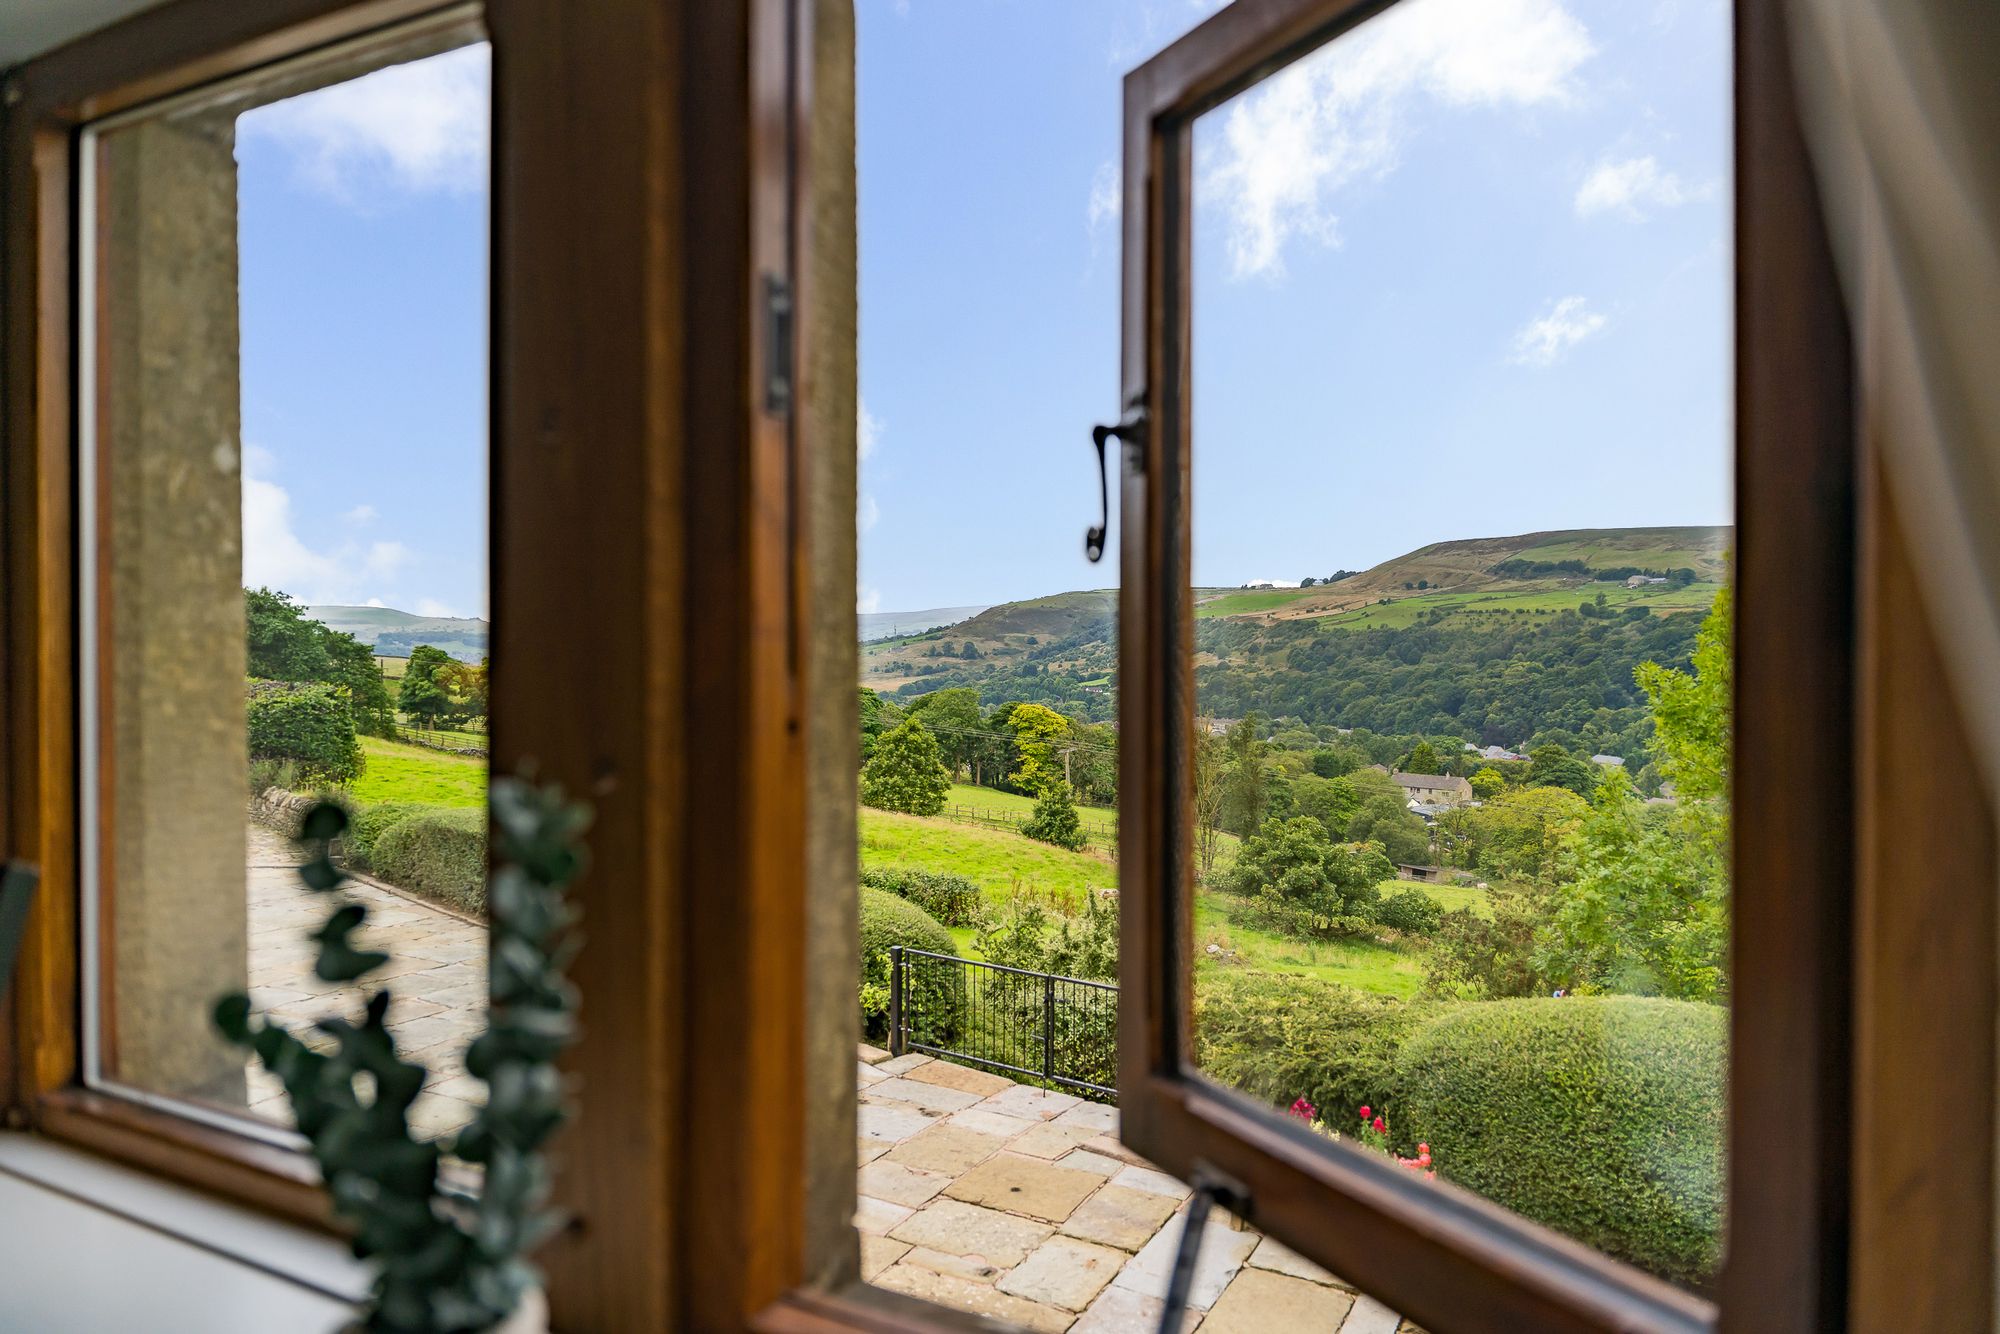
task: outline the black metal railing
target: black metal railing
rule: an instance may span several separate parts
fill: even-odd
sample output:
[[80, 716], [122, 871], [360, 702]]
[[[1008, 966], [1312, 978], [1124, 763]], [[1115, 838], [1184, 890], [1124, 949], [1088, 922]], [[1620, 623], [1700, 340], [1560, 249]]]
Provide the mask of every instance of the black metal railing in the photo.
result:
[[1038, 972], [903, 947], [891, 947], [889, 1041], [892, 1053], [921, 1052], [1109, 1102], [1116, 1097], [1117, 986], [1109, 983]]

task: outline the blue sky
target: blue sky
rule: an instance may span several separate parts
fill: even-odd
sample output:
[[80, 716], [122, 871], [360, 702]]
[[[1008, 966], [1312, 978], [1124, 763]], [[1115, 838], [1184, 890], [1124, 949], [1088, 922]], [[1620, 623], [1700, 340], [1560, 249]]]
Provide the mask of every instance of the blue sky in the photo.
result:
[[[1196, 577], [1199, 582], [1285, 581], [1369, 565], [1432, 541], [1566, 527], [1729, 522], [1728, 7], [1709, 0], [1408, 0], [1285, 76], [1206, 116], [1197, 131], [1195, 341]], [[1216, 6], [1188, 0], [860, 0], [861, 381], [864, 416], [862, 609], [894, 610], [998, 601], [1112, 582], [1112, 568], [1084, 562], [1080, 538], [1097, 505], [1087, 427], [1116, 413], [1119, 75]]]
[[[1728, 27], [1723, 0], [1407, 0], [1306, 62], [1206, 117], [1197, 131], [1195, 339], [1196, 579], [1203, 583], [1289, 580], [1369, 565], [1432, 541], [1564, 527], [1729, 521]], [[1218, 6], [1211, 0], [858, 0], [862, 442], [861, 609], [891, 611], [992, 602], [1111, 583], [1115, 572], [1081, 557], [1097, 502], [1088, 428], [1117, 414], [1120, 76]], [[377, 602], [424, 613], [485, 615], [487, 53], [473, 47], [249, 113], [239, 122], [247, 582], [273, 584], [312, 602]]]
[[380, 603], [424, 615], [486, 615], [487, 52], [483, 45], [400, 67], [244, 114], [238, 121], [240, 286], [246, 583], [271, 585], [311, 603]]

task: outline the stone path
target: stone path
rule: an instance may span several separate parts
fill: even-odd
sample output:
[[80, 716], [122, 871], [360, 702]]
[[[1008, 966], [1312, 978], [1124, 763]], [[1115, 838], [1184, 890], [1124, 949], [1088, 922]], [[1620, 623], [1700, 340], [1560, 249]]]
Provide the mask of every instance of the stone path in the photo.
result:
[[[859, 1067], [859, 1156], [857, 1226], [862, 1233], [862, 1277], [884, 1287], [1047, 1334], [1148, 1334], [1157, 1329], [1190, 1189], [1126, 1149], [1117, 1138], [1117, 1109], [918, 1055], [896, 1057], [864, 1046]], [[1211, 1334], [1421, 1334], [1388, 1309], [1285, 1247], [1219, 1212], [1207, 1223], [1185, 1328]]]
[[[358, 945], [388, 952], [391, 961], [370, 978], [393, 982], [394, 999], [387, 1024], [403, 1055], [431, 1068], [432, 1082], [411, 1107], [412, 1125], [421, 1133], [440, 1138], [464, 1126], [484, 1097], [484, 1083], [465, 1073], [461, 1060], [465, 1045], [482, 1027], [487, 995], [487, 929], [482, 925], [365, 882], [353, 881], [343, 891], [369, 909], [369, 922], [354, 938]], [[295, 870], [303, 857], [289, 839], [254, 823], [248, 833], [249, 983], [253, 1004], [301, 1034], [316, 1018], [359, 1011], [358, 989], [323, 982], [311, 972], [316, 948], [306, 935], [325, 918], [325, 901], [303, 889]], [[248, 1104], [252, 1114], [289, 1124], [289, 1112], [279, 1082], [254, 1061], [248, 1066]]]

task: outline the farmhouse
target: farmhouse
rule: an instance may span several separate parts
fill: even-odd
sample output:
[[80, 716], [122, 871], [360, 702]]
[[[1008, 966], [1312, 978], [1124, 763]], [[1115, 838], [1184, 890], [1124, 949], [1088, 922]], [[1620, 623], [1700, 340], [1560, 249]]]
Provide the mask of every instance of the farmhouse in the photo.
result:
[[1417, 774], [1396, 772], [1391, 774], [1392, 779], [1402, 787], [1410, 801], [1427, 806], [1452, 806], [1471, 802], [1473, 795], [1469, 782], [1458, 776]]

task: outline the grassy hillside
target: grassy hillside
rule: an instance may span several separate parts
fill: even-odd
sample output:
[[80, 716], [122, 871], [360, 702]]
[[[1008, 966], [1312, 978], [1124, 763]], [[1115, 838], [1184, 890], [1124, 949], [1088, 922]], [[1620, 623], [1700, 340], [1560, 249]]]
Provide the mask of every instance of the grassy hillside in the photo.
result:
[[1405, 628], [1441, 615], [1470, 622], [1480, 616], [1503, 616], [1516, 613], [1547, 614], [1573, 609], [1603, 593], [1608, 607], [1616, 613], [1638, 605], [1657, 615], [1707, 611], [1721, 585], [1700, 582], [1680, 587], [1651, 585], [1635, 588], [1592, 582], [1557, 588], [1542, 585], [1508, 587], [1496, 584], [1477, 592], [1419, 594], [1326, 617], [1318, 623], [1324, 628]]
[[[907, 683], [950, 673], [967, 672], [982, 676], [998, 671], [1017, 671], [1031, 663], [1064, 673], [1088, 666], [1093, 676], [1115, 665], [1108, 654], [1116, 610], [1116, 594], [1107, 590], [1067, 593], [997, 606], [941, 631], [863, 644], [861, 651], [862, 685], [889, 692]], [[971, 661], [957, 656], [969, 641], [980, 655]], [[1064, 651], [1073, 644], [1078, 652]], [[948, 647], [954, 656], [943, 656]]]

